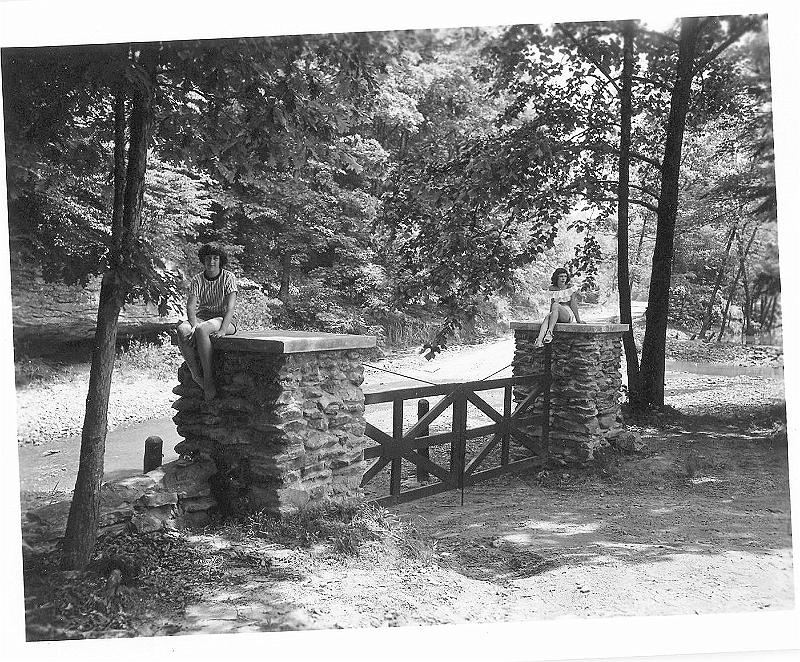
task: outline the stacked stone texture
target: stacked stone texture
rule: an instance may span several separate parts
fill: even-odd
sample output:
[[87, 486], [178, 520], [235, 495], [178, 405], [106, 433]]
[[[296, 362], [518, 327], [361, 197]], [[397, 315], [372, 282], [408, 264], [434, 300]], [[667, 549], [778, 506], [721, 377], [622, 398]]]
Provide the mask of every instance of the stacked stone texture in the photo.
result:
[[[620, 411], [621, 363], [621, 333], [560, 333], [556, 332], [552, 341], [549, 452], [550, 458], [573, 462], [584, 462], [594, 459], [595, 453], [625, 431]], [[542, 379], [546, 376], [545, 349], [533, 346], [539, 331], [515, 329], [514, 376], [533, 375]], [[529, 434], [541, 444], [541, 427], [528, 423]], [[519, 385], [515, 390], [515, 400], [522, 400], [532, 387]], [[532, 409], [532, 415], [541, 416], [543, 412], [543, 401], [539, 398]]]
[[[157, 468], [150, 472], [103, 484], [100, 493], [100, 505], [98, 523], [98, 536], [113, 535], [129, 529], [142, 533], [168, 529], [176, 529], [188, 526], [201, 526], [207, 524], [217, 511], [217, 503], [211, 493], [209, 478], [217, 472], [215, 464], [209, 460], [180, 459]], [[27, 522], [23, 523], [26, 539], [38, 542], [56, 540], [64, 535], [70, 506], [70, 501], [62, 501], [27, 512]]]
[[261, 510], [281, 514], [326, 501], [350, 501], [364, 496], [360, 484], [365, 468], [363, 452], [366, 445], [363, 394], [360, 388], [363, 378], [362, 357], [358, 350], [321, 351], [287, 354], [229, 351], [215, 351], [214, 358], [218, 396], [208, 403], [184, 365], [179, 371], [179, 385], [173, 390], [179, 397], [173, 406], [178, 411], [174, 417], [178, 433], [184, 440], [175, 447], [182, 456], [214, 461], [219, 471], [211, 478], [212, 491], [224, 511]]
[[[214, 356], [218, 398], [206, 403], [201, 389], [196, 385], [184, 363], [179, 369], [175, 421], [178, 433], [185, 439], [175, 447], [182, 457], [150, 472], [102, 485], [99, 519], [100, 535], [113, 534], [129, 528], [143, 532], [205, 525], [221, 514], [256, 509], [280, 515], [327, 501], [348, 502], [364, 498], [360, 485], [364, 472], [365, 431], [362, 358], [360, 350], [329, 350], [279, 354], [215, 349]], [[63, 535], [70, 504], [67, 500], [28, 513], [27, 535], [32, 541]]]

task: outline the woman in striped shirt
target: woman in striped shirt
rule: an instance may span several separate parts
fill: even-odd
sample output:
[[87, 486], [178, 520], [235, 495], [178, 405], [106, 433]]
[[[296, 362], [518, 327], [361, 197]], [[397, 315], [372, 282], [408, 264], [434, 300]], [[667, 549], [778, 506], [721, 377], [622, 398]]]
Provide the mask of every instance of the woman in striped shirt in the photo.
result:
[[207, 400], [213, 399], [217, 394], [213, 376], [211, 339], [236, 333], [236, 324], [234, 320], [237, 291], [236, 279], [233, 273], [224, 268], [228, 263], [227, 255], [222, 249], [206, 244], [198, 252], [198, 256], [204, 267], [204, 271], [194, 276], [190, 282], [186, 307], [188, 321], [181, 322], [177, 328], [179, 347], [193, 378], [203, 389]]

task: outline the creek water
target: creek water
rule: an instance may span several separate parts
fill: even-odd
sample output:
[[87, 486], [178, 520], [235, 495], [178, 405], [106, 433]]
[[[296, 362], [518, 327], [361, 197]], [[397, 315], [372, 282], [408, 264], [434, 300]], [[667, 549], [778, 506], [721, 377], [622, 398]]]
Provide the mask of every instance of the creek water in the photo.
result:
[[665, 372], [683, 372], [703, 375], [724, 376], [757, 376], [775, 379], [783, 379], [784, 375], [783, 367], [761, 366], [739, 366], [727, 364], [698, 363], [674, 360], [666, 360], [665, 365]]

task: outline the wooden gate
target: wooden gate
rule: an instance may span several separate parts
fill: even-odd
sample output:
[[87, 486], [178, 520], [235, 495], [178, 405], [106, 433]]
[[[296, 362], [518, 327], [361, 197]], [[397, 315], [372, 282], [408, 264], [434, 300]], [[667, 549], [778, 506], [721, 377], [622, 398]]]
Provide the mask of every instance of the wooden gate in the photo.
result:
[[[367, 407], [384, 403], [392, 403], [392, 432], [388, 433], [367, 422], [365, 435], [378, 443], [365, 449], [365, 459], [374, 461], [364, 474], [361, 485], [366, 487], [389, 465], [389, 494], [375, 499], [380, 504], [395, 504], [453, 489], [463, 489], [467, 485], [514, 470], [542, 465], [547, 453], [549, 431], [550, 377], [547, 369], [546, 378], [514, 377], [462, 383], [451, 383], [366, 393], [364, 402]], [[401, 483], [403, 459], [416, 466], [417, 475], [430, 474], [439, 480], [423, 486], [404, 490]], [[404, 406], [407, 401], [431, 398], [442, 396], [427, 412], [422, 407], [419, 417], [409, 429], [404, 430]], [[436, 434], [429, 434], [429, 425], [452, 407], [452, 424], [449, 431]], [[492, 420], [491, 424], [468, 428], [467, 408], [469, 403]], [[479, 393], [500, 388], [504, 390], [502, 412], [490, 405]], [[430, 448], [449, 445], [449, 466], [430, 460]], [[531, 453], [530, 457], [514, 461], [509, 458], [512, 439]], [[523, 385], [534, 387], [512, 410], [513, 387]], [[490, 440], [468, 454], [468, 441], [490, 436]], [[526, 434], [529, 425], [540, 426], [540, 440], [538, 444]], [[499, 461], [492, 467], [486, 468], [487, 458], [499, 446]], [[541, 396], [543, 405], [539, 415], [534, 417], [528, 409]]]

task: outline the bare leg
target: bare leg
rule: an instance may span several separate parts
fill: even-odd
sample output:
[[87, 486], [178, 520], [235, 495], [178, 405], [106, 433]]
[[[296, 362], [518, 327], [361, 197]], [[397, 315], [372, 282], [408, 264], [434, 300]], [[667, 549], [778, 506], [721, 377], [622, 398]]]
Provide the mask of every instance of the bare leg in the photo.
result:
[[197, 384], [202, 387], [203, 382], [201, 369], [193, 343], [188, 338], [191, 328], [189, 323], [184, 321], [176, 328], [179, 348], [186, 362], [188, 368], [192, 377]]
[[559, 320], [559, 316], [561, 307], [558, 302], [553, 302], [551, 306], [551, 311], [549, 317], [548, 331], [552, 336], [552, 333], [556, 324]]
[[551, 303], [551, 311], [542, 324], [540, 328], [540, 333], [536, 343], [536, 347], [541, 347], [544, 343], [552, 341], [552, 336], [555, 325], [559, 322], [565, 323], [569, 321], [570, 317], [569, 313], [565, 310], [563, 306], [557, 302]]
[[205, 400], [213, 400], [216, 396], [216, 389], [213, 372], [212, 363], [212, 349], [209, 334], [218, 330], [221, 326], [222, 318], [215, 318], [201, 323], [196, 329], [194, 336], [197, 347], [203, 374], [203, 388], [205, 392]]
[[549, 325], [549, 320], [550, 316], [549, 314], [544, 317], [540, 326], [539, 333], [536, 341], [534, 346], [541, 348], [543, 345], [543, 339], [548, 329]]

